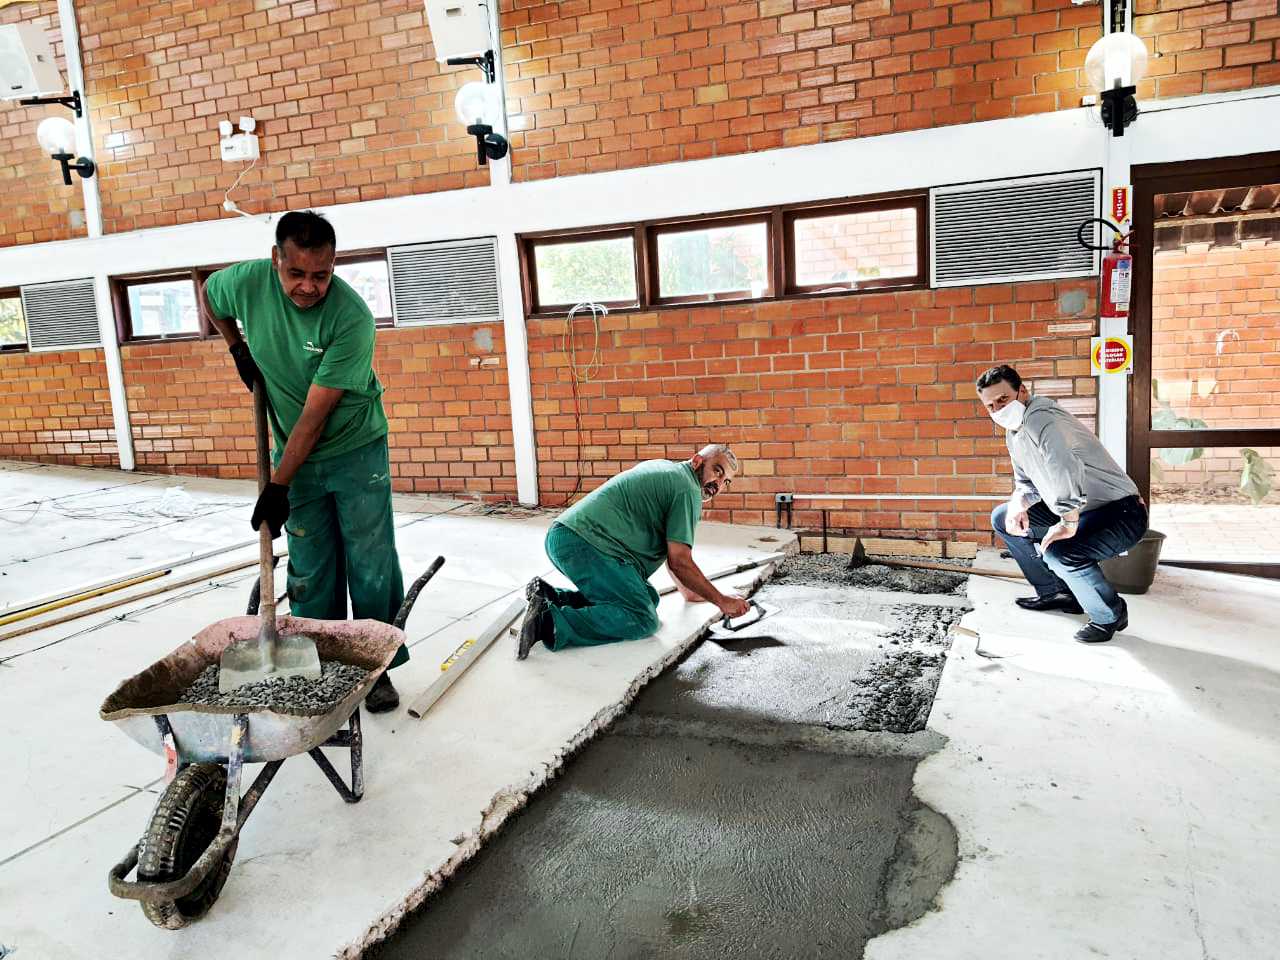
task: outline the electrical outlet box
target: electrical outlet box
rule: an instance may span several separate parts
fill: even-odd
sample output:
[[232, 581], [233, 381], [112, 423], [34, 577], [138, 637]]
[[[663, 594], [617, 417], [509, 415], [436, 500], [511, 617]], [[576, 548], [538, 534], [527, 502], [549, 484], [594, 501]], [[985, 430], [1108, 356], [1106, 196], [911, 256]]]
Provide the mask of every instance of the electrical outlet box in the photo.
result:
[[490, 35], [490, 18], [488, 4], [479, 0], [425, 0], [425, 4], [431, 38], [437, 61], [442, 63], [451, 58], [483, 56], [485, 52], [493, 48], [493, 42]]
[[220, 139], [220, 154], [223, 162], [256, 161], [260, 156], [260, 150], [258, 137], [250, 133], [240, 133]]
[[64, 93], [64, 84], [45, 30], [31, 23], [0, 25], [0, 100], [12, 100]]

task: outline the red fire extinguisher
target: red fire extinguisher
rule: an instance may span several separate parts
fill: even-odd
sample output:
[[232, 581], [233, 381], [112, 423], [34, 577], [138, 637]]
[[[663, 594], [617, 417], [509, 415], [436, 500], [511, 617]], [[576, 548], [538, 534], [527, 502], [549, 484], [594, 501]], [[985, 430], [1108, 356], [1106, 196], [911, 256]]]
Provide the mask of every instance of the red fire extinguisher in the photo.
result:
[[1133, 257], [1127, 252], [1128, 234], [1116, 237], [1111, 249], [1105, 253], [1102, 263], [1101, 317], [1110, 318], [1128, 317], [1132, 280]]
[[[1104, 318], [1123, 318], [1128, 316], [1132, 284], [1133, 258], [1128, 251], [1129, 235], [1107, 220], [1098, 217], [1081, 223], [1077, 235], [1077, 241], [1088, 249], [1106, 251], [1102, 260], [1100, 314]], [[1110, 245], [1095, 245], [1085, 239], [1084, 233], [1094, 222], [1108, 227], [1116, 234]]]

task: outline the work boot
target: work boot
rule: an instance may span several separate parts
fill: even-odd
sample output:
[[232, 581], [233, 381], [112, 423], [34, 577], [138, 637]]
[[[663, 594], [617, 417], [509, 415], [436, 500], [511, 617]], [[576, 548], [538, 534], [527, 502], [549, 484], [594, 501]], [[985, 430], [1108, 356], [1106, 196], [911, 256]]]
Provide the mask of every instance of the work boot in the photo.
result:
[[556, 595], [552, 587], [539, 577], [534, 577], [527, 584], [525, 590], [526, 601], [531, 603], [535, 595], [539, 596], [545, 601], [549, 603], [555, 601]]
[[1083, 643], [1103, 643], [1111, 640], [1115, 634], [1128, 628], [1127, 605], [1122, 605], [1119, 617], [1116, 621], [1110, 624], [1100, 625], [1090, 621], [1074, 635], [1076, 640]]
[[1083, 610], [1072, 594], [1064, 591], [1047, 596], [1024, 597], [1015, 599], [1015, 603], [1023, 609], [1040, 612], [1049, 611], [1060, 611], [1071, 614], [1081, 614]]
[[374, 714], [387, 712], [396, 708], [399, 703], [399, 696], [387, 672], [383, 672], [379, 677], [364, 700], [365, 709]]
[[551, 633], [549, 603], [531, 582], [526, 591], [531, 594], [517, 640], [517, 660], [523, 660], [527, 658], [532, 647], [540, 640], [544, 640]]

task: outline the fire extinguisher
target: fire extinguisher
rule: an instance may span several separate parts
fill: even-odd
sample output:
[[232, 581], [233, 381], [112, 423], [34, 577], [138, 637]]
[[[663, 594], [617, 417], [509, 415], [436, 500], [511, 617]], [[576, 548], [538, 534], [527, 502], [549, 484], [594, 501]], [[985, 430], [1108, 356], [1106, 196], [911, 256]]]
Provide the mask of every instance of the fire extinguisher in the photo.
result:
[[[1106, 251], [1102, 259], [1100, 309], [1100, 316], [1104, 318], [1123, 318], [1128, 316], [1132, 284], [1133, 258], [1128, 251], [1129, 234], [1121, 233], [1120, 229], [1109, 221], [1099, 218], [1084, 221], [1078, 231], [1077, 240], [1088, 249]], [[1095, 245], [1084, 240], [1084, 232], [1091, 223], [1100, 223], [1110, 228], [1116, 235], [1110, 245]]]

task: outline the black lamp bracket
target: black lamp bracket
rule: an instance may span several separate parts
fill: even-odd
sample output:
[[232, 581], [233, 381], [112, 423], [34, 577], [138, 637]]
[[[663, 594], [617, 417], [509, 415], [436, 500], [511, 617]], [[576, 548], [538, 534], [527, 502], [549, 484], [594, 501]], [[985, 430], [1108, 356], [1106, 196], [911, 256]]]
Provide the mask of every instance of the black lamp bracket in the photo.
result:
[[477, 144], [477, 160], [480, 166], [486, 165], [488, 160], [497, 160], [506, 156], [509, 147], [508, 142], [502, 135], [494, 133], [490, 125], [479, 123], [466, 126], [467, 133], [475, 137]]
[[495, 60], [493, 50], [487, 50], [483, 57], [464, 57], [448, 58], [445, 62], [449, 65], [464, 65], [477, 66], [484, 72], [487, 84], [495, 82], [496, 76]]
[[1114, 137], [1124, 136], [1124, 128], [1137, 118], [1138, 110], [1135, 96], [1136, 86], [1120, 86], [1118, 82], [1116, 86], [1100, 92], [1101, 108], [1101, 116], [1104, 126], [1111, 130]]
[[65, 185], [72, 185], [71, 172], [75, 171], [83, 179], [93, 176], [96, 170], [96, 164], [91, 160], [83, 157], [76, 159], [73, 154], [63, 153], [58, 153], [50, 155], [61, 164], [61, 169]]
[[19, 100], [20, 105], [27, 106], [33, 106], [51, 104], [60, 104], [74, 111], [77, 118], [83, 117], [83, 107], [79, 90], [73, 90], [70, 96], [51, 96], [23, 99]]

